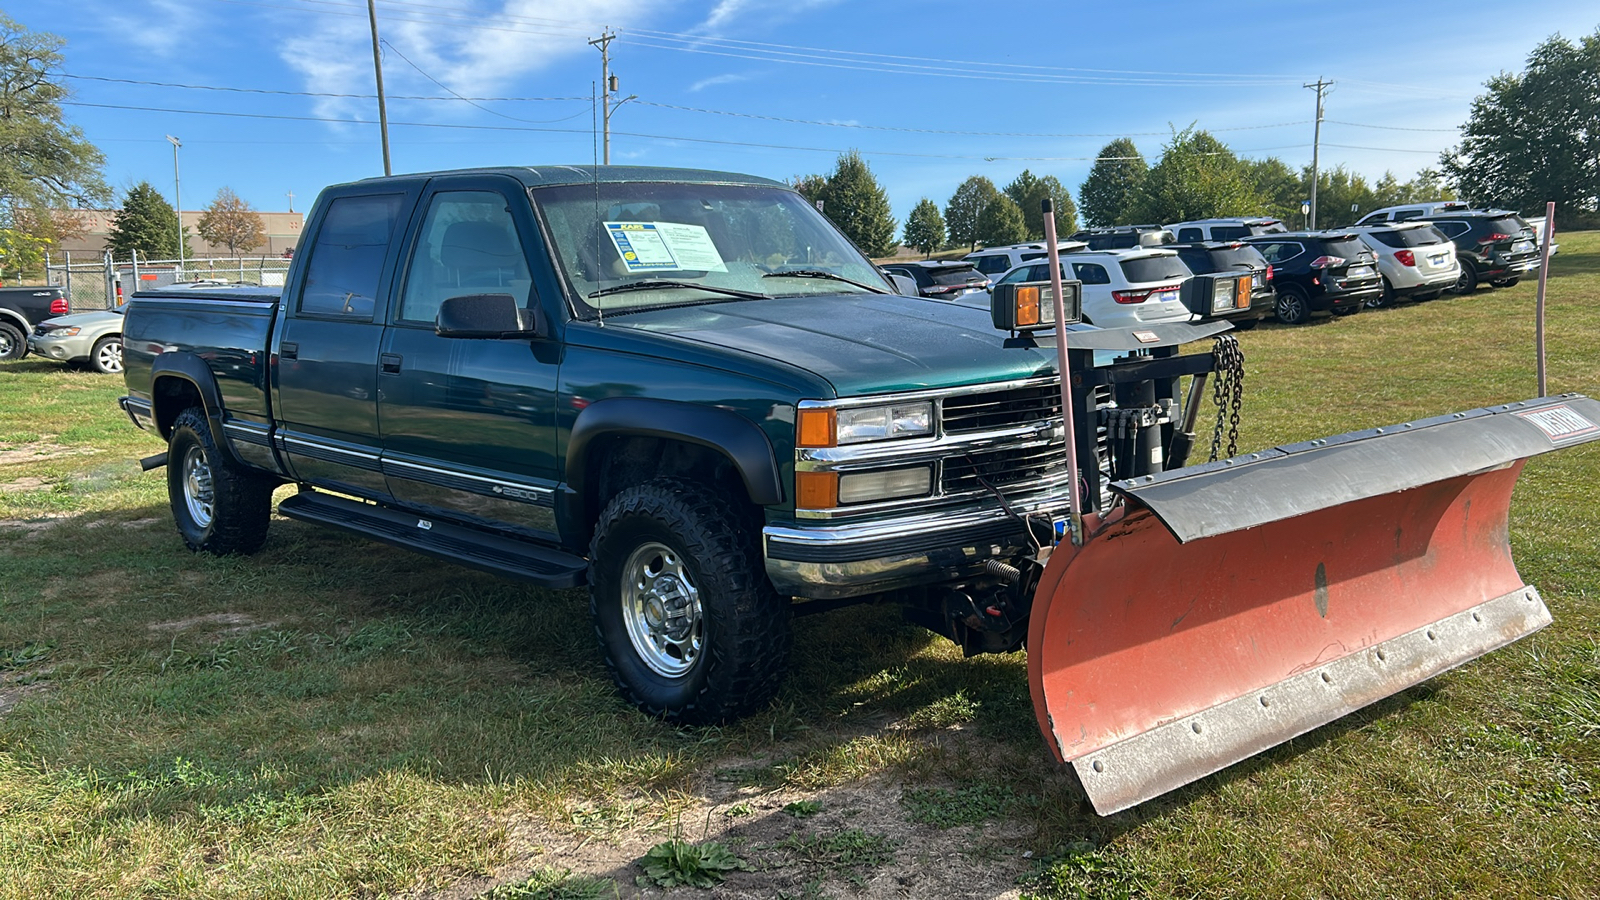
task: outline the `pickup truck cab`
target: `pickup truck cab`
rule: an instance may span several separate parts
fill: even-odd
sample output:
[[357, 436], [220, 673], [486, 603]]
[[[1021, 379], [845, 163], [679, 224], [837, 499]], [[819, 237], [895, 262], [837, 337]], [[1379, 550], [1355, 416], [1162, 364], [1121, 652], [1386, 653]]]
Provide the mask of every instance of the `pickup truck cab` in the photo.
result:
[[[789, 614], [890, 593], [922, 607], [925, 621], [976, 651], [1015, 649], [1026, 632], [1026, 611], [1005, 610], [1008, 580], [991, 566], [1046, 541], [1067, 510], [1066, 444], [1054, 348], [997, 328], [989, 307], [903, 296], [806, 200], [780, 182], [720, 172], [612, 167], [543, 167], [470, 170], [378, 178], [327, 188], [316, 202], [284, 287], [142, 292], [131, 299], [125, 325], [126, 413], [170, 446], [146, 467], [166, 466], [173, 516], [189, 548], [225, 554], [254, 552], [265, 540], [274, 488], [297, 484], [278, 512], [551, 588], [587, 586], [602, 652], [624, 696], [646, 711], [685, 723], [723, 722], [765, 704], [776, 689], [789, 651]], [[1095, 491], [1105, 445], [1092, 386], [1084, 388], [1077, 451]], [[1159, 326], [1137, 340], [1166, 340]], [[1074, 324], [1074, 333], [1113, 334]]]

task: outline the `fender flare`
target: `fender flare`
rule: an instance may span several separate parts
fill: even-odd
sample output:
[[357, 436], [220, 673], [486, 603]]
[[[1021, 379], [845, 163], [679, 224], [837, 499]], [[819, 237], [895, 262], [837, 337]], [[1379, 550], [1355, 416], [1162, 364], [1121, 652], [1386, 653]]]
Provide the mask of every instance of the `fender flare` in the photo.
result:
[[151, 415], [162, 437], [170, 438], [170, 428], [162, 423], [171, 422], [170, 417], [164, 420], [161, 414], [162, 397], [156, 387], [163, 378], [176, 378], [190, 384], [200, 396], [206, 417], [210, 425], [214, 442], [233, 462], [243, 464], [237, 457], [222, 428], [224, 405], [213, 373], [205, 360], [189, 351], [167, 351], [158, 355], [153, 362], [150, 375], [151, 395]]
[[639, 436], [675, 440], [706, 447], [726, 457], [736, 468], [753, 503], [762, 507], [783, 503], [784, 495], [776, 457], [766, 436], [751, 420], [723, 409], [684, 402], [632, 397], [615, 397], [597, 401], [580, 412], [570, 434], [565, 460], [568, 492], [581, 504], [586, 488], [585, 456], [596, 439], [613, 436]]
[[21, 328], [24, 334], [25, 339], [33, 333], [33, 327], [21, 313], [7, 308], [0, 308], [0, 320], [5, 320]]

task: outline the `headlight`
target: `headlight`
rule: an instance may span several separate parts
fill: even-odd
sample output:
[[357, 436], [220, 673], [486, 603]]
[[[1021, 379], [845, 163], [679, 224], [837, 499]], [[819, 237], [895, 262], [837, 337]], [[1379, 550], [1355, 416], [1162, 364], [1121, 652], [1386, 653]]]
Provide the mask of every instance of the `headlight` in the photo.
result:
[[931, 468], [925, 467], [872, 471], [840, 474], [838, 488], [838, 500], [840, 505], [927, 495], [931, 490]]
[[1238, 282], [1234, 279], [1218, 279], [1213, 282], [1211, 309], [1213, 313], [1229, 310], [1234, 308], [1236, 286]]
[[932, 434], [932, 405], [929, 401], [874, 407], [837, 410], [837, 443], [842, 444]]
[[40, 337], [69, 337], [78, 335], [80, 332], [80, 328], [75, 326], [53, 328], [41, 334]]
[[798, 411], [796, 443], [802, 447], [824, 447], [933, 434], [933, 411], [931, 402], [921, 401], [852, 408], [803, 408]]

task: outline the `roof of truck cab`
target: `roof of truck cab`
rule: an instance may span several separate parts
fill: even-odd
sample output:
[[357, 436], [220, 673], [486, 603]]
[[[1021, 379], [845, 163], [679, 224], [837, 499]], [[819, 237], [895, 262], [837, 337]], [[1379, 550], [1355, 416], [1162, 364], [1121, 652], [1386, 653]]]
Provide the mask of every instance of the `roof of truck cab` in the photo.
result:
[[783, 182], [756, 176], [715, 170], [638, 166], [548, 165], [517, 167], [490, 167], [423, 172], [364, 179], [362, 183], [386, 180], [407, 180], [448, 175], [505, 175], [519, 180], [529, 187], [600, 183], [661, 182], [758, 185], [763, 186], [790, 187]]

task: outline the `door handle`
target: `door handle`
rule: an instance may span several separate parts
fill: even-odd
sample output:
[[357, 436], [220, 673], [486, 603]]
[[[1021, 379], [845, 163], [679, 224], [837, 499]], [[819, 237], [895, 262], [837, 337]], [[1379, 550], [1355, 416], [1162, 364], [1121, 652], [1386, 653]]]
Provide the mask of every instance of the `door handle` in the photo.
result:
[[381, 372], [385, 374], [399, 374], [401, 370], [401, 366], [403, 359], [402, 355], [385, 353], [380, 355], [380, 360]]
[[282, 342], [280, 345], [279, 356], [283, 359], [298, 359], [298, 344], [293, 342]]

